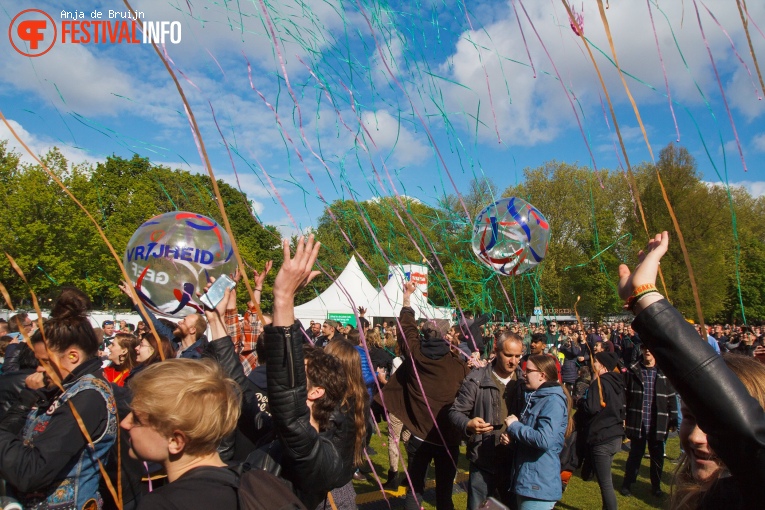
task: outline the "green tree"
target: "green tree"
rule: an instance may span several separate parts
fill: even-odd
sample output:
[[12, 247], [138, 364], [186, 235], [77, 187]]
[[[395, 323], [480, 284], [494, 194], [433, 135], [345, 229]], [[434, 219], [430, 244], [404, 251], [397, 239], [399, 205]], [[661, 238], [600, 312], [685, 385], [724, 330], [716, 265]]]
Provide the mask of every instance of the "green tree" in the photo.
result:
[[571, 308], [581, 295], [580, 311], [594, 319], [618, 312], [620, 304], [614, 286], [618, 264], [629, 253], [630, 239], [629, 232], [625, 227], [625, 218], [630, 214], [631, 206], [624, 179], [621, 175], [604, 171], [596, 173], [587, 168], [552, 161], [536, 169], [526, 169], [524, 182], [505, 191], [504, 196], [517, 196], [529, 202], [544, 214], [550, 225], [551, 234], [546, 257], [537, 270], [536, 277], [523, 278], [523, 295], [533, 295], [536, 302], [525, 304], [526, 315], [531, 313], [530, 306]]
[[[2, 217], [6, 235], [2, 248], [12, 255], [27, 276], [32, 288], [43, 300], [43, 305], [56, 294], [61, 285], [74, 285], [86, 291], [98, 307], [127, 307], [127, 300], [115, 286], [122, 277], [117, 264], [88, 218], [40, 166], [19, 164], [17, 155], [7, 153], [5, 143], [0, 143], [0, 197], [4, 210], [13, 212]], [[118, 253], [122, 253], [134, 231], [148, 218], [173, 210], [188, 210], [208, 215], [221, 222], [222, 218], [209, 187], [209, 179], [204, 176], [152, 165], [148, 159], [135, 156], [128, 160], [114, 156], [94, 166], [70, 166], [58, 150], [54, 149], [42, 159], [45, 164], [83, 204], [93, 215]], [[261, 225], [251, 212], [251, 204], [243, 193], [219, 180], [221, 196], [243, 259], [248, 266], [261, 269], [267, 259], [280, 263], [280, 236], [275, 228]], [[26, 288], [4, 259], [0, 264], [0, 277], [16, 301], [29, 299]], [[275, 272], [266, 283], [262, 306], [268, 309], [272, 306], [270, 289]], [[247, 303], [246, 292], [241, 285], [239, 303]]]
[[[714, 317], [723, 312], [727, 288], [727, 282], [731, 277], [733, 269], [730, 264], [726, 264], [726, 251], [731, 249], [730, 237], [731, 227], [730, 217], [724, 192], [718, 188], [711, 188], [702, 182], [694, 159], [685, 148], [670, 144], [661, 151], [656, 166], [646, 164], [639, 168], [636, 176], [645, 213], [649, 232], [653, 233], [665, 230], [674, 233], [674, 227], [667, 208], [656, 173], [658, 171], [684, 237], [699, 293], [702, 309], [705, 316]], [[688, 272], [677, 236], [674, 234], [669, 251], [661, 267], [669, 298], [681, 312], [698, 320]], [[640, 227], [636, 220], [632, 222], [632, 229], [637, 232]]]

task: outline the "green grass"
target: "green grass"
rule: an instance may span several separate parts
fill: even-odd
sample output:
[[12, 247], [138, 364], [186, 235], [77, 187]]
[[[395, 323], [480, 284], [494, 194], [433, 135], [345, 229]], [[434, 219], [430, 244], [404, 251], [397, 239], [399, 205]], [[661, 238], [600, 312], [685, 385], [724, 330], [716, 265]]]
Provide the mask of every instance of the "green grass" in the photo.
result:
[[[622, 482], [628, 453], [623, 451], [616, 455], [612, 468], [613, 480], [617, 493], [619, 510], [637, 510], [663, 508], [668, 508], [668, 495], [661, 499], [652, 496], [650, 481], [648, 475], [648, 459], [644, 459], [636, 483], [631, 485], [632, 497], [623, 497], [618, 492]], [[556, 509], [572, 510], [576, 509], [589, 510], [597, 510], [601, 508], [600, 488], [594, 479], [588, 482], [583, 481], [577, 471], [571, 479], [561, 501], [556, 505]], [[371, 458], [375, 469], [384, 484], [388, 472], [387, 435], [387, 424], [382, 423], [379, 428], [382, 436], [375, 434], [371, 443], [377, 454]], [[377, 483], [370, 474], [367, 481], [354, 481], [354, 486], [358, 495], [380, 492]], [[662, 490], [668, 494], [674, 465], [666, 458], [662, 482]], [[668, 441], [666, 451], [669, 458], [676, 458], [679, 454], [679, 442], [676, 436]], [[463, 492], [454, 494], [453, 498], [456, 510], [466, 508], [467, 495]], [[463, 445], [458, 462], [459, 473], [467, 473], [468, 465]], [[432, 502], [425, 501], [424, 509], [434, 509]], [[401, 507], [402, 503], [392, 503], [392, 509]], [[359, 497], [359, 503], [373, 495]], [[403, 451], [404, 459], [407, 453]], [[429, 473], [432, 476], [432, 467]]]

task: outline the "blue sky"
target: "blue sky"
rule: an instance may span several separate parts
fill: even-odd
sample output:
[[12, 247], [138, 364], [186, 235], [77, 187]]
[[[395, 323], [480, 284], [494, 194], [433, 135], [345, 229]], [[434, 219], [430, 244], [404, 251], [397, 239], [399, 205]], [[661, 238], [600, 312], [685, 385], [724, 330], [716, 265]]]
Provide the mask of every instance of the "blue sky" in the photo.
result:
[[[492, 178], [501, 189], [522, 179], [523, 169], [554, 160], [614, 170], [624, 166], [604, 92], [582, 41], [572, 30], [563, 4], [552, 0], [376, 2], [321, 0], [206, 2], [190, 0], [134, 0], [131, 5], [152, 21], [180, 21], [182, 42], [165, 46], [166, 54], [190, 103], [217, 176], [236, 186], [236, 174], [260, 218], [287, 233], [314, 225], [327, 200], [408, 194], [430, 204], [445, 194], [466, 191], [472, 178]], [[765, 153], [765, 131], [763, 93], [739, 14], [730, 0], [655, 2], [612, 0], [606, 14], [616, 53], [655, 157], [666, 144], [677, 139], [692, 152], [706, 181], [746, 186], [755, 196], [765, 194], [765, 180], [760, 163]], [[103, 161], [109, 154], [150, 156], [151, 161], [198, 172], [204, 170], [180, 96], [162, 62], [149, 44], [56, 45], [45, 55], [31, 59], [15, 52], [4, 34], [0, 65], [0, 107], [24, 141], [40, 154], [56, 144], [73, 163]], [[652, 158], [615, 65], [596, 0], [571, 5], [584, 16], [584, 31], [601, 72], [633, 166]], [[127, 11], [122, 2], [0, 0], [0, 33], [7, 34], [12, 18], [26, 8], [43, 9], [60, 24], [60, 10], [91, 12]], [[765, 67], [765, 2], [747, 2], [749, 33], [759, 65]], [[12, 138], [6, 126], [0, 126], [0, 139]]]

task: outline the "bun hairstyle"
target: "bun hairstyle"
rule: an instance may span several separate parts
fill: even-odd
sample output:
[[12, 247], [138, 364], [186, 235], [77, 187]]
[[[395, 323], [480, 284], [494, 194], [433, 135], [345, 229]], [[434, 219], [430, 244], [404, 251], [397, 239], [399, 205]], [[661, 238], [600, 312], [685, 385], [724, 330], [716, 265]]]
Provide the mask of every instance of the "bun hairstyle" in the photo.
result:
[[87, 312], [91, 309], [92, 303], [88, 296], [78, 289], [73, 287], [64, 288], [52, 307], [51, 316], [44, 324], [44, 337], [38, 330], [32, 337], [32, 342], [37, 343], [47, 339], [48, 348], [54, 351], [62, 352], [71, 347], [77, 347], [85, 353], [86, 359], [97, 355], [99, 342], [87, 316]]
[[67, 318], [83, 318], [87, 319], [86, 315], [92, 308], [92, 303], [89, 297], [77, 288], [71, 287], [65, 287], [54, 304], [51, 313], [51, 317], [64, 319]]

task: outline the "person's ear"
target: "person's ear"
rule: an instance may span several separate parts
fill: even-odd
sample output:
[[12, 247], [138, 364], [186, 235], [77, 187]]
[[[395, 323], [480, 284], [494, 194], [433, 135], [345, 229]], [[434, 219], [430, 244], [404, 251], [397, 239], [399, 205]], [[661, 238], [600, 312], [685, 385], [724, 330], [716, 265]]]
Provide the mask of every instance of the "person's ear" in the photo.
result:
[[308, 390], [307, 396], [308, 400], [314, 401], [324, 396], [325, 394], [325, 389], [319, 386], [315, 386]]
[[184, 433], [176, 429], [168, 439], [168, 452], [172, 455], [178, 455], [182, 453], [187, 443], [187, 439]]
[[70, 348], [72, 349], [67, 350], [65, 354], [66, 360], [70, 363], [74, 365], [75, 365], [79, 364], [81, 356], [80, 357], [80, 352], [76, 349]]

